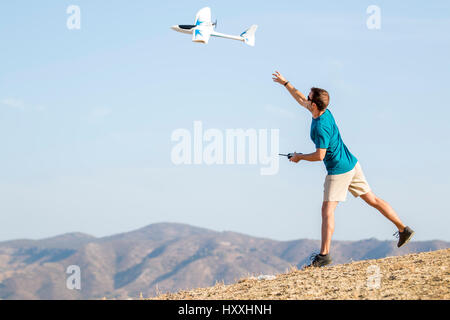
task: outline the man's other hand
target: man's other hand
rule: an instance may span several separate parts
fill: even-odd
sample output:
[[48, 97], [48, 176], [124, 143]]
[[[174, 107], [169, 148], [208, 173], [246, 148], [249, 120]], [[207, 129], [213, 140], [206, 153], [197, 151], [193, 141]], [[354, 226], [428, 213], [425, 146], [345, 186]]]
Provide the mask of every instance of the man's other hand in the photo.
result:
[[295, 163], [297, 163], [302, 160], [302, 154], [294, 153], [294, 155], [288, 160]]
[[272, 74], [273, 78], [272, 78], [274, 82], [279, 83], [282, 85], [285, 85], [287, 81], [278, 71], [274, 71], [276, 72]]

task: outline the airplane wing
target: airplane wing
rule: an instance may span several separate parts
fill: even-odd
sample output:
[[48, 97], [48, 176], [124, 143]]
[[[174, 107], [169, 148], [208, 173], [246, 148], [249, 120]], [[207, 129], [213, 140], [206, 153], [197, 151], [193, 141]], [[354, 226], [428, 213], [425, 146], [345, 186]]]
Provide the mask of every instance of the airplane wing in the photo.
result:
[[193, 42], [197, 42], [207, 44], [211, 35], [212, 30], [210, 29], [212, 28], [204, 27], [197, 27], [193, 29], [193, 35], [192, 40]]
[[195, 23], [193, 23], [197, 26], [212, 26], [211, 15], [211, 10], [209, 7], [205, 7], [198, 12], [195, 19]]
[[213, 31], [213, 27], [211, 19], [211, 10], [208, 6], [200, 10], [197, 14], [195, 20], [195, 26], [196, 26], [193, 30], [193, 34], [192, 41], [207, 44], [211, 35]]

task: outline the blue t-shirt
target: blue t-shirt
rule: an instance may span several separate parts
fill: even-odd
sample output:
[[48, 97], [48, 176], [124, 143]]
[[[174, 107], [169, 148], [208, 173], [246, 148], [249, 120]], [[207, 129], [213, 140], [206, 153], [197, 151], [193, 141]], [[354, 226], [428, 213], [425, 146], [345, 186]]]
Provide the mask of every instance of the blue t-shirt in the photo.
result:
[[337, 125], [331, 112], [327, 109], [324, 114], [317, 118], [312, 120], [310, 136], [317, 149], [327, 149], [324, 161], [326, 167], [329, 175], [335, 175], [345, 173], [352, 170], [355, 166], [358, 160], [350, 152], [342, 141]]

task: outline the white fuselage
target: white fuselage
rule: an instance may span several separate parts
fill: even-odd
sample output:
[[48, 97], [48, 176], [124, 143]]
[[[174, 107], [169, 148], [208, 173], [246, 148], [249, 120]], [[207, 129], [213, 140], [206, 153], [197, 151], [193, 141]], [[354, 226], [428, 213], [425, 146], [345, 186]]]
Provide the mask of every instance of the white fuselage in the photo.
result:
[[191, 34], [193, 33], [193, 29], [197, 26], [191, 25], [175, 25], [170, 28], [173, 29], [175, 31], [187, 34]]
[[[189, 34], [193, 34], [194, 30], [197, 26], [193, 25], [175, 25], [170, 28], [173, 30], [182, 33]], [[216, 32], [213, 29], [213, 28], [212, 24], [210, 28], [212, 29], [212, 30], [210, 34], [212, 36], [219, 37], [236, 40], [241, 41], [245, 41], [244, 37], [238, 36], [228, 35]]]

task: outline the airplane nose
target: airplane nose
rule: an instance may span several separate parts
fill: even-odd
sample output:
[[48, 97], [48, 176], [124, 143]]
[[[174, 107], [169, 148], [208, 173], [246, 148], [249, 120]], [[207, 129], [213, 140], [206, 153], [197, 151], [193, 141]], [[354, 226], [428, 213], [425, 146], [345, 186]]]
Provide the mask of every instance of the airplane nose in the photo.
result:
[[171, 27], [171, 29], [177, 31], [179, 29], [178, 25], [175, 25]]

